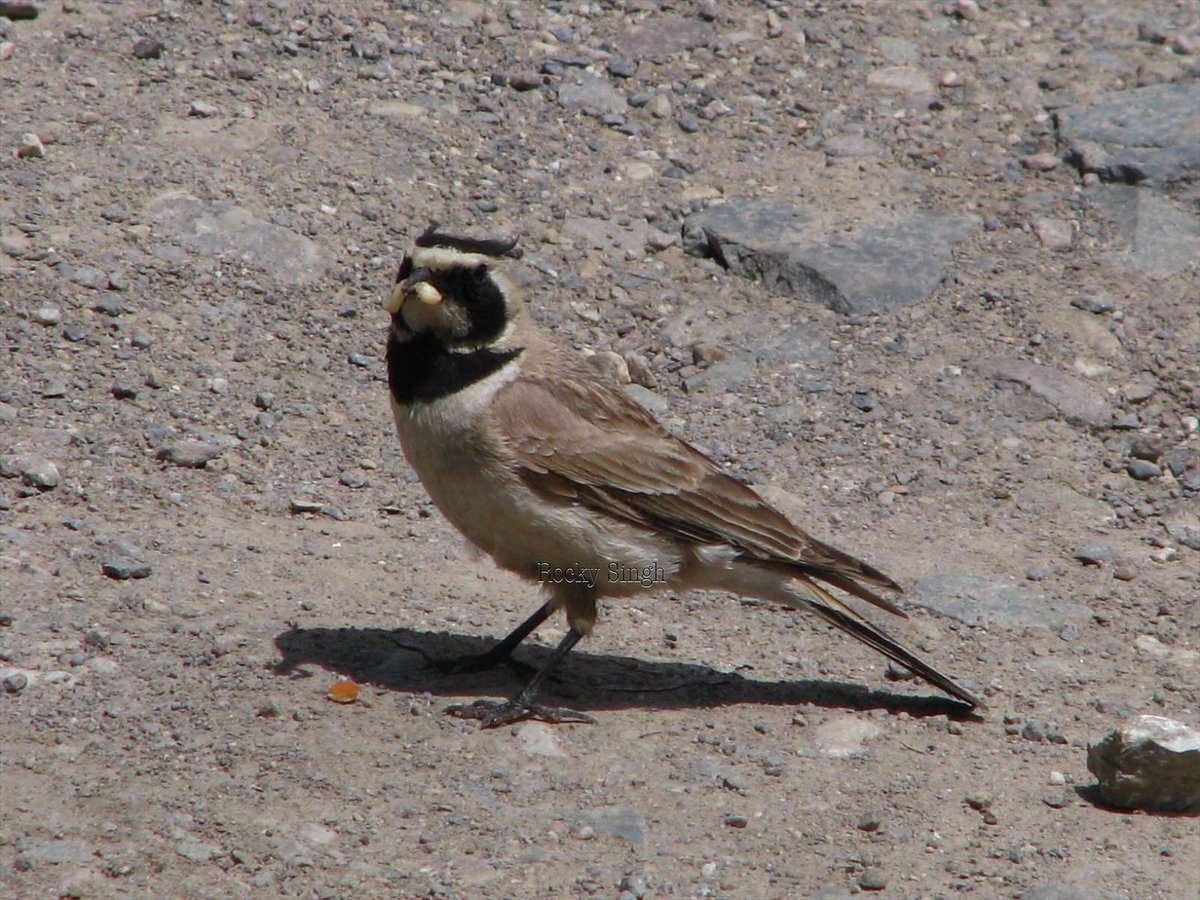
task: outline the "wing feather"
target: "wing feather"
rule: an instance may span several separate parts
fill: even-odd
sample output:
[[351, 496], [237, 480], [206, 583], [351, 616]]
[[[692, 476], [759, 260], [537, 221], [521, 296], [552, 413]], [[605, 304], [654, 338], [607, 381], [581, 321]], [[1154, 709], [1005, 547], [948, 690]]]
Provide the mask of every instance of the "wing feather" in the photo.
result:
[[749, 487], [721, 471], [714, 461], [668, 432], [650, 413], [618, 390], [583, 377], [549, 377], [525, 374], [498, 390], [490, 407], [496, 425], [517, 461], [522, 479], [536, 489], [594, 507], [632, 522], [664, 530], [690, 542], [730, 544], [749, 557], [798, 569], [899, 616], [904, 612], [859, 581], [889, 590], [900, 590], [893, 580], [866, 564], [809, 536]]

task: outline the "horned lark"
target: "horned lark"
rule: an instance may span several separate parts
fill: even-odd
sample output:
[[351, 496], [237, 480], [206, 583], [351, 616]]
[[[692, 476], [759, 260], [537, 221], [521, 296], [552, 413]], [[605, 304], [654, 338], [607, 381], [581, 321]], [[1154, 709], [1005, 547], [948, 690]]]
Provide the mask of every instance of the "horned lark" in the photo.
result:
[[539, 705], [534, 700], [547, 675], [597, 623], [597, 600], [662, 589], [727, 591], [813, 612], [973, 707], [983, 706], [979, 699], [875, 626], [830, 591], [835, 588], [897, 615], [905, 614], [879, 592], [900, 588], [882, 572], [812, 537], [696, 449], [667, 432], [651, 414], [579, 358], [560, 349], [534, 328], [501, 262], [516, 242], [471, 240], [429, 229], [404, 259], [385, 309], [392, 315], [386, 355], [392, 409], [404, 453], [437, 507], [463, 534], [502, 567], [543, 585], [549, 597], [542, 607], [471, 668], [501, 661], [556, 610], [563, 610], [570, 630], [517, 697], [503, 703], [484, 701], [450, 710], [494, 726], [534, 716], [553, 721], [592, 721], [582, 713]]

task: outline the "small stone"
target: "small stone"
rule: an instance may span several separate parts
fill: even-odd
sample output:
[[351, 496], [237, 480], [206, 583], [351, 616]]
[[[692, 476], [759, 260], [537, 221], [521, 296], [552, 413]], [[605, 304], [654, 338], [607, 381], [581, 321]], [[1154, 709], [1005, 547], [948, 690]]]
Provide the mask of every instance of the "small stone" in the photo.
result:
[[59, 324], [62, 320], [63, 314], [60, 308], [49, 306], [42, 306], [37, 309], [34, 314], [34, 320], [39, 324], [45, 326], [51, 326]]
[[1134, 480], [1145, 481], [1161, 476], [1162, 472], [1161, 468], [1155, 464], [1142, 459], [1132, 459], [1127, 465], [1127, 472]]
[[37, 134], [30, 132], [21, 134], [18, 144], [16, 154], [18, 158], [43, 158], [45, 154], [44, 146]]
[[1076, 551], [1075, 559], [1084, 564], [1097, 566], [1114, 561], [1114, 554], [1112, 548], [1105, 544], [1095, 544], [1083, 547]]
[[42, 397], [48, 399], [54, 399], [64, 397], [68, 391], [68, 386], [64, 380], [56, 378], [51, 378], [44, 386], [41, 393]]
[[672, 110], [672, 105], [670, 97], [663, 93], [658, 93], [651, 97], [646, 105], [652, 117], [662, 119], [670, 117]]
[[873, 867], [869, 867], [864, 870], [860, 876], [858, 881], [859, 887], [864, 890], [875, 891], [883, 890], [887, 885], [887, 881], [886, 877], [880, 869]]
[[1033, 224], [1034, 231], [1044, 248], [1051, 251], [1065, 251], [1072, 248], [1074, 236], [1072, 225], [1069, 221], [1048, 217], [1043, 217], [1036, 220]]
[[268, 410], [275, 404], [276, 398], [273, 393], [264, 391], [256, 394], [255, 400], [255, 404], [259, 409]]
[[606, 68], [610, 75], [621, 78], [629, 78], [635, 76], [637, 69], [637, 64], [633, 61], [625, 57], [614, 57], [609, 59], [606, 65]]
[[195, 468], [202, 468], [210, 461], [217, 458], [222, 452], [222, 448], [215, 444], [203, 441], [193, 440], [186, 440], [162, 447], [156, 454], [156, 458], [177, 466]]
[[188, 115], [192, 117], [208, 118], [218, 115], [218, 108], [214, 105], [203, 101], [198, 100], [190, 102]]
[[544, 82], [544, 77], [540, 73], [525, 71], [514, 73], [508, 74], [508, 85], [518, 92], [524, 92], [536, 89], [542, 86]]
[[154, 38], [147, 38], [143, 37], [138, 39], [133, 45], [132, 52], [134, 58], [143, 60], [160, 58], [165, 47], [162, 41]]
[[863, 815], [859, 820], [856, 827], [860, 830], [868, 833], [878, 831], [881, 825], [881, 817], [879, 813], [874, 810]]
[[729, 827], [741, 829], [747, 827], [749, 819], [743, 815], [731, 815], [724, 816], [724, 824]]
[[1100, 315], [1110, 313], [1114, 309], [1112, 302], [1105, 298], [1093, 295], [1077, 295], [1071, 299], [1070, 304], [1074, 307], [1096, 315]]
[[20, 476], [23, 483], [42, 491], [52, 490], [59, 485], [61, 479], [58, 469], [52, 461], [38, 457], [23, 458], [20, 472]]
[[991, 807], [993, 800], [990, 794], [981, 792], [965, 796], [965, 801], [969, 807], [978, 811], [985, 811]]
[[1060, 159], [1052, 153], [1039, 153], [1020, 157], [1019, 161], [1023, 167], [1032, 171], [1048, 171], [1057, 167], [1060, 163]]
[[647, 883], [645, 878], [640, 875], [626, 875], [622, 879], [619, 885], [619, 890], [630, 893], [634, 898], [640, 898], [644, 897], [647, 891]]
[[1064, 773], [1057, 771], [1051, 771], [1048, 777], [1048, 783], [1052, 785], [1065, 785], [1066, 781]]
[[19, 693], [27, 687], [29, 683], [28, 676], [22, 672], [12, 672], [3, 678], [1, 683], [5, 692], [14, 694]]
[[152, 568], [148, 563], [123, 557], [110, 557], [102, 562], [102, 570], [105, 575], [116, 580], [144, 579], [152, 575]]

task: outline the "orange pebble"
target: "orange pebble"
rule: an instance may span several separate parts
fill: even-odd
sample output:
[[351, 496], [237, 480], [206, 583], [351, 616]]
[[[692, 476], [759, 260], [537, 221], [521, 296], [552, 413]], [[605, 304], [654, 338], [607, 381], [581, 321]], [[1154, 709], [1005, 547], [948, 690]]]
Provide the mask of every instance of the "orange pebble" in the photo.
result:
[[330, 700], [340, 703], [353, 703], [357, 699], [360, 689], [358, 684], [352, 680], [342, 679], [334, 683], [330, 688], [327, 695]]

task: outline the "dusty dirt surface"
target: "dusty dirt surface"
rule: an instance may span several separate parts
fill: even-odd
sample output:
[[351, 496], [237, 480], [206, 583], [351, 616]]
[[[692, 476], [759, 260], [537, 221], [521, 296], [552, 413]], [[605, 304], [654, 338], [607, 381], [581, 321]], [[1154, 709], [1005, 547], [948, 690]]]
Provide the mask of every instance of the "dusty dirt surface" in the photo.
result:
[[[1195, 78], [1199, 40], [1195, 2], [730, 3], [96, 2], [54, 0], [0, 36], [0, 326], [4, 339], [0, 386], [0, 895], [7, 897], [846, 897], [1177, 898], [1196, 895], [1197, 820], [1104, 808], [1091, 789], [1085, 749], [1133, 713], [1160, 713], [1197, 726], [1198, 493], [1186, 485], [1200, 407], [1197, 265], [1144, 271], [1114, 258], [1121, 231], [1060, 156], [1052, 109], [1109, 91]], [[423, 660], [485, 648], [539, 605], [539, 593], [471, 552], [432, 507], [398, 450], [383, 385], [384, 295], [408, 242], [434, 219], [449, 230], [522, 235], [525, 286], [536, 321], [582, 351], [618, 352], [668, 425], [745, 480], [788, 491], [799, 524], [896, 576], [912, 618], [886, 624], [989, 701], [989, 710], [965, 717], [927, 685], [898, 677], [880, 656], [798, 614], [715, 595], [658, 595], [604, 608], [599, 629], [567, 662], [550, 695], [595, 714], [597, 725], [524, 724], [490, 731], [443, 714], [446, 704], [514, 692], [516, 674], [437, 675]], [[770, 291], [681, 251], [682, 218], [712, 202], [762, 197], [820, 210], [850, 229], [904, 207], [979, 218], [927, 301], [852, 318]], [[974, 585], [1005, 613], [957, 619], [936, 612], [938, 578]], [[1052, 386], [998, 376], [994, 362], [1041, 365]], [[1157, 195], [1194, 217], [1196, 182], [1184, 180]], [[536, 662], [563, 632], [555, 620], [521, 652]], [[326, 698], [342, 676], [362, 684], [356, 703]], [[1070, 413], [1073, 401], [1110, 411], [1114, 427]]]

